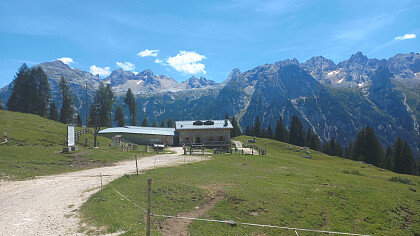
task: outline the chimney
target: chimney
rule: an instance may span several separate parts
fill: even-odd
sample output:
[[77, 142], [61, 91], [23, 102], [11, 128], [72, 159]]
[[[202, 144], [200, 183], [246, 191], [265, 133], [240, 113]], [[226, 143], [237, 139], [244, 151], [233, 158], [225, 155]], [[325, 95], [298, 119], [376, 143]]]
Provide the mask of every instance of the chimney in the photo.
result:
[[228, 126], [228, 119], [225, 119], [224, 127], [225, 125], [225, 127]]

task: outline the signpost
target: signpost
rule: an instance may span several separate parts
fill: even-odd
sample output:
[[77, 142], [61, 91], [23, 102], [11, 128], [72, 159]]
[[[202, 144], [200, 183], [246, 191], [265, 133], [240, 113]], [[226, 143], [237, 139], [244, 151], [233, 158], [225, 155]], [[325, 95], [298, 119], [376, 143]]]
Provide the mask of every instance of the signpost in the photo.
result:
[[76, 145], [75, 147], [75, 126], [71, 125], [69, 125], [67, 129], [67, 147], [64, 147], [62, 151], [67, 153], [71, 151], [77, 151], [78, 149]]
[[68, 131], [67, 129], [68, 137], [68, 146], [71, 147], [75, 146], [75, 127], [73, 126], [68, 126]]

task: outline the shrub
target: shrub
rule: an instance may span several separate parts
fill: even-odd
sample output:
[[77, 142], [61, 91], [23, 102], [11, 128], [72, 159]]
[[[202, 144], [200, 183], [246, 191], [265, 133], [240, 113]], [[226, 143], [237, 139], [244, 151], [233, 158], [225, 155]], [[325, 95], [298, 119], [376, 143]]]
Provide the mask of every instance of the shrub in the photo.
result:
[[410, 185], [414, 185], [415, 187], [416, 183], [414, 183], [411, 179], [404, 177], [394, 176], [388, 179], [388, 181], [390, 181], [397, 182]]

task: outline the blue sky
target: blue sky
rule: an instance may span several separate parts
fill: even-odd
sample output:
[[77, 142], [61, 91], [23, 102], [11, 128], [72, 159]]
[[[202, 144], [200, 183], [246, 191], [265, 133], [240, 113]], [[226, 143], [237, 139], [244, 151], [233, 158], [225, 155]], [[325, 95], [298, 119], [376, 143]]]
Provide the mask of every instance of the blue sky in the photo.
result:
[[114, 69], [122, 68], [135, 72], [151, 69], [155, 74], [163, 74], [174, 78], [180, 82], [192, 76], [201, 76], [220, 82], [226, 79], [231, 70], [235, 68], [245, 71], [260, 65], [277, 61], [296, 58], [303, 62], [314, 56], [321, 55], [337, 63], [348, 58], [357, 51], [361, 51], [370, 58], [387, 59], [398, 53], [420, 52], [420, 2], [408, 0], [355, 1], [321, 0], [265, 0], [253, 1], [249, 0], [207, 1], [149, 1], [135, 0], [113, 1], [58, 1], [26, 1], [0, 1], [0, 88], [12, 82], [16, 72], [24, 61], [30, 66], [60, 58], [74, 68], [101, 74], [103, 78]]

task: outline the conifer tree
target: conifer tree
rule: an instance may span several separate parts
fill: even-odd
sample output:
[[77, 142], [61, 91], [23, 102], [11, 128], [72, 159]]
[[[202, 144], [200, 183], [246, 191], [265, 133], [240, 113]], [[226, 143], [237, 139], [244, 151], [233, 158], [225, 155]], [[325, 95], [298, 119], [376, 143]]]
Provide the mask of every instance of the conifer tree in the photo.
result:
[[393, 150], [391, 146], [392, 145], [388, 145], [385, 153], [385, 168], [389, 170], [394, 171], [394, 155]]
[[394, 171], [398, 173], [402, 173], [403, 169], [403, 154], [404, 144], [401, 138], [399, 137], [398, 137], [395, 142], [394, 145]]
[[25, 112], [24, 106], [25, 98], [25, 90], [26, 82], [28, 81], [29, 73], [29, 69], [25, 63], [19, 68], [19, 69], [15, 76], [15, 78], [12, 83], [13, 86], [11, 94], [7, 103], [7, 109], [11, 111], [14, 111]]
[[245, 131], [245, 135], [250, 136], [252, 136], [250, 129], [250, 128], [251, 127], [247, 126]]
[[165, 126], [165, 122], [162, 120], [160, 124], [160, 127], [164, 128]]
[[231, 123], [232, 123], [233, 129], [231, 131], [231, 136], [232, 138], [235, 137], [242, 135], [242, 133], [236, 120], [235, 116], [233, 116]]
[[79, 113], [77, 113], [76, 121], [76, 125], [79, 127], [82, 127], [83, 123], [81, 117]]
[[136, 119], [137, 111], [137, 106], [135, 97], [130, 88], [127, 91], [125, 98], [125, 104], [128, 106], [130, 114], [130, 124], [133, 126], [137, 125], [137, 117]]
[[273, 139], [274, 136], [273, 133], [272, 129], [270, 124], [269, 124], [267, 129], [267, 133], [266, 136], [267, 134], [266, 138]]
[[353, 149], [352, 145], [352, 142], [350, 142], [349, 146], [345, 148], [344, 158], [347, 159], [351, 159], [352, 157], [352, 147]]
[[335, 149], [336, 153], [335, 156], [342, 157], [343, 157], [343, 153], [342, 148], [339, 142], [336, 143], [336, 147]]
[[337, 152], [336, 148], [337, 148], [334, 137], [332, 137], [329, 143], [329, 153], [327, 153], [328, 155], [333, 156], [337, 156]]
[[141, 126], [145, 127], [149, 127], [148, 121], [147, 117], [145, 117], [142, 122], [141, 125]]
[[402, 159], [402, 169], [401, 173], [404, 174], [414, 174], [414, 158], [410, 147], [407, 142], [408, 141], [404, 141], [404, 145]]
[[288, 140], [288, 132], [283, 123], [282, 117], [280, 116], [279, 120], [277, 122], [275, 130], [274, 139], [278, 141], [285, 142], [289, 141]]
[[353, 151], [353, 159], [358, 160], [362, 154], [364, 162], [380, 167], [384, 166], [383, 156], [384, 156], [382, 147], [377, 138], [373, 129], [369, 126], [367, 126], [366, 129], [362, 129], [358, 134], [354, 144]]
[[293, 115], [292, 118], [290, 128], [290, 133], [289, 131], [290, 136], [289, 139], [289, 143], [295, 145], [300, 146], [304, 146], [305, 144], [305, 131], [303, 130], [303, 126], [301, 122], [296, 115]]
[[62, 76], [59, 82], [59, 86], [62, 96], [62, 107], [60, 111], [60, 122], [64, 123], [65, 124], [69, 124], [73, 122], [74, 109], [73, 104], [73, 100], [70, 88], [66, 79]]
[[3, 108], [3, 104], [0, 96], [0, 110], [1, 110], [5, 109]]
[[48, 78], [44, 71], [41, 67], [37, 67], [39, 68], [34, 69], [32, 74], [37, 85], [36, 100], [36, 114], [37, 114], [42, 117], [47, 117], [47, 109], [49, 101], [50, 97], [51, 99], [50, 93], [50, 89], [49, 85]]
[[310, 145], [310, 144], [312, 137], [312, 133], [310, 128], [309, 127], [306, 135], [305, 144], [305, 146], [309, 147]]
[[167, 127], [170, 128], [174, 128], [174, 122], [172, 118], [170, 116], [167, 121]]
[[313, 150], [319, 151], [320, 147], [320, 143], [318, 135], [314, 134], [313, 133], [310, 139], [310, 141], [309, 148]]
[[158, 127], [158, 124], [156, 120], [155, 119], [152, 125], [152, 127]]
[[114, 102], [114, 96], [110, 84], [107, 84], [106, 87], [102, 81], [95, 92], [94, 101], [95, 104], [98, 105], [99, 112], [100, 126], [105, 126], [110, 127], [111, 125], [111, 120], [110, 116], [112, 108], [112, 106]]
[[117, 126], [120, 127], [126, 126], [125, 125], [125, 120], [123, 108], [120, 106], [118, 106], [115, 113], [114, 120], [115, 121], [117, 122]]
[[261, 137], [261, 124], [259, 118], [259, 116], [257, 116], [255, 122], [254, 126], [253, 127], [253, 135], [257, 137]]
[[58, 111], [54, 101], [53, 101], [50, 106], [49, 114], [48, 118], [55, 121], [58, 121]]

